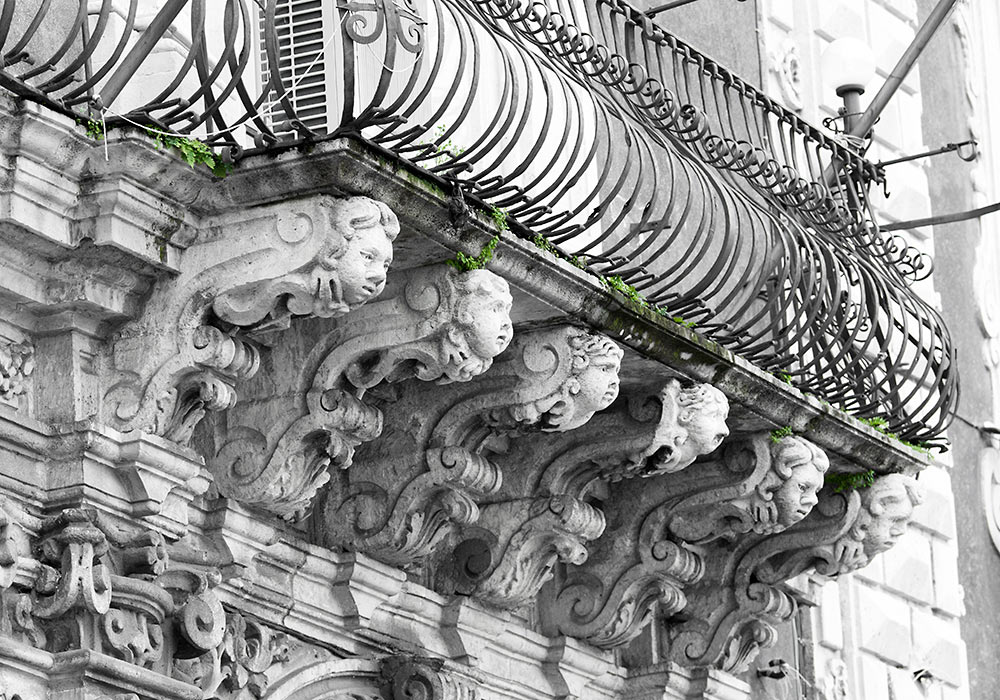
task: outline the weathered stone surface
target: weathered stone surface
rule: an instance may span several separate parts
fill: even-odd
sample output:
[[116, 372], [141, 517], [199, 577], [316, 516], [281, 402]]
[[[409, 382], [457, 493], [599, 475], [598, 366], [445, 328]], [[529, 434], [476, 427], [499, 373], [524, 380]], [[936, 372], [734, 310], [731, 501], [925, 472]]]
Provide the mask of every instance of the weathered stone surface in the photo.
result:
[[18, 396], [27, 392], [27, 383], [29, 378], [34, 370], [34, 347], [29, 343], [14, 343], [0, 344], [0, 400], [12, 401]]

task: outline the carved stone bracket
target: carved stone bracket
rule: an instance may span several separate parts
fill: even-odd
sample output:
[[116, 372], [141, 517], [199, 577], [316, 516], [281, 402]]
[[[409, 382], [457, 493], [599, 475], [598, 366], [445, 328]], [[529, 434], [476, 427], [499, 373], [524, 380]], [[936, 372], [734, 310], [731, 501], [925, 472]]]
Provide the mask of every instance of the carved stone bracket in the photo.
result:
[[245, 337], [286, 326], [292, 316], [336, 317], [345, 314], [381, 293], [392, 254], [391, 243], [399, 231], [398, 221], [385, 205], [364, 197], [340, 198], [317, 196], [293, 202], [260, 207], [222, 217], [207, 225], [208, 231], [184, 253], [181, 276], [171, 282], [157, 285], [141, 319], [125, 327], [114, 340], [111, 360], [116, 378], [104, 394], [104, 419], [120, 431], [145, 430], [185, 443], [205, 413], [231, 407], [236, 399], [235, 384], [254, 375], [259, 367], [259, 350]]
[[804, 520], [777, 534], [746, 536], [733, 547], [717, 542], [708, 547], [704, 559], [711, 564], [703, 579], [687, 592], [688, 604], [684, 611], [685, 621], [668, 626], [671, 659], [684, 666], [714, 666], [737, 674], [746, 668], [758, 651], [776, 641], [774, 625], [788, 619], [796, 611], [796, 599], [780, 584], [808, 570], [831, 576], [853, 571], [868, 564], [874, 555], [889, 548], [904, 532], [921, 497], [914, 478], [894, 473], [877, 479], [874, 485], [859, 492], [834, 493], [829, 488], [821, 492], [819, 503]]
[[288, 364], [296, 370], [288, 381], [294, 388], [289, 394], [271, 395], [265, 388], [229, 417], [229, 426], [209, 464], [222, 493], [243, 503], [258, 506], [287, 519], [298, 519], [306, 513], [318, 489], [329, 480], [329, 469], [345, 470], [352, 464], [356, 447], [378, 436], [382, 430], [382, 413], [363, 400], [366, 391], [384, 381], [394, 382], [413, 377], [423, 381], [466, 381], [490, 368], [493, 357], [504, 349], [511, 339], [510, 313], [511, 298], [505, 281], [483, 269], [463, 274], [442, 265], [400, 273], [384, 296], [333, 325], [322, 325], [307, 358], [295, 357], [293, 348], [275, 347], [273, 354], [274, 365]]
[[[379, 403], [388, 423], [379, 441], [360, 449], [352, 469], [333, 481], [326, 496], [322, 529], [328, 543], [363, 551], [391, 564], [409, 565], [429, 555], [456, 526], [473, 524], [481, 515], [477, 502], [501, 488], [502, 472], [492, 463], [491, 450], [498, 442], [527, 440], [529, 436], [569, 430], [585, 423], [597, 411], [609, 406], [617, 394], [621, 350], [607, 338], [579, 328], [567, 326], [534, 330], [520, 335], [488, 372], [465, 384], [452, 384], [429, 391], [412, 382], [403, 384]], [[534, 508], [559, 520], [542, 497]]]
[[[541, 436], [512, 443], [507, 453], [491, 457], [511, 479], [484, 511], [476, 528], [464, 528], [438, 580], [439, 591], [472, 593], [502, 607], [515, 607], [535, 595], [551, 574], [556, 561], [579, 567], [588, 557], [588, 542], [598, 538], [605, 529], [605, 513], [585, 502], [598, 484], [626, 482], [632, 477], [676, 472], [690, 465], [698, 455], [713, 451], [728, 433], [725, 420], [729, 408], [724, 396], [706, 384], [684, 388], [672, 379], [659, 392], [622, 399], [613, 409], [595, 416], [586, 426], [575, 431]], [[621, 637], [622, 632], [586, 632], [574, 622], [573, 632], [597, 644], [612, 645], [609, 639]], [[558, 504], [559, 519], [547, 513], [542, 503]], [[619, 615], [595, 610], [593, 624], [601, 626], [595, 619]], [[630, 575], [621, 581], [622, 592], [639, 584], [626, 582]], [[548, 537], [537, 536], [548, 527]]]
[[381, 689], [384, 700], [476, 700], [478, 683], [465, 674], [461, 676], [444, 668], [444, 661], [439, 659], [400, 654], [383, 658], [380, 667], [380, 674], [383, 680]]
[[612, 486], [603, 506], [608, 515], [610, 536], [596, 540], [586, 565], [569, 567], [548, 592], [549, 600], [543, 613], [543, 623], [551, 630], [584, 639], [604, 649], [620, 646], [634, 638], [646, 625], [656, 604], [664, 617], [679, 612], [686, 606], [685, 589], [699, 581], [705, 573], [704, 548], [696, 546], [720, 539], [731, 541], [748, 532], [778, 532], [804, 516], [814, 504], [827, 464], [825, 455], [805, 440], [789, 437], [774, 443], [766, 433], [727, 443], [716, 460], [699, 463], [698, 467], [646, 481], [623, 482]]

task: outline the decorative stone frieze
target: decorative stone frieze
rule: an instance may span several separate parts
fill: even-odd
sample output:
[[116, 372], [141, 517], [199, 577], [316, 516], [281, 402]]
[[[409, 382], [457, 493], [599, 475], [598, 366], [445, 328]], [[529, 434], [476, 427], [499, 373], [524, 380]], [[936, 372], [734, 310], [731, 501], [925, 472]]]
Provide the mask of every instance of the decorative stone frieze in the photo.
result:
[[28, 342], [0, 344], [0, 400], [10, 402], [27, 391], [27, 382], [33, 371], [35, 363], [33, 346]]
[[[483, 269], [461, 274], [444, 265], [402, 272], [380, 299], [330, 326], [324, 325], [305, 360], [281, 354], [286, 350], [277, 346], [271, 356], [275, 366], [289, 361], [294, 368], [288, 380], [295, 389], [282, 395], [256, 397], [228, 417], [228, 426], [209, 464], [222, 494], [292, 520], [303, 517], [319, 488], [331, 478], [329, 472], [350, 468], [356, 447], [381, 435], [383, 414], [363, 400], [366, 391], [384, 381], [395, 382], [410, 378], [441, 383], [462, 382], [486, 371], [511, 340], [511, 299], [506, 281]], [[476, 483], [491, 476], [478, 476], [483, 466], [474, 460], [460, 460], [467, 480]], [[442, 470], [456, 467], [451, 453], [441, 453]]]
[[830, 576], [851, 572], [868, 564], [874, 555], [889, 548], [905, 530], [921, 497], [917, 483], [911, 476], [894, 474], [878, 478], [870, 488], [842, 493], [822, 490], [818, 506], [803, 520], [781, 532], [743, 537], [733, 547], [720, 540], [706, 547], [704, 558], [708, 568], [700, 581], [685, 592], [688, 600], [683, 622], [666, 621], [672, 660], [684, 666], [713, 666], [735, 673], [743, 671], [761, 648], [772, 645], [776, 639], [775, 625], [790, 618], [798, 604], [792, 593], [780, 584], [810, 570]]
[[[480, 516], [477, 501], [499, 490], [503, 476], [491, 460], [489, 446], [502, 437], [568, 430], [583, 423], [614, 400], [618, 389], [617, 371], [622, 352], [609, 339], [582, 329], [568, 326], [541, 329], [520, 335], [489, 372], [465, 384], [440, 386], [431, 391], [411, 382], [402, 385], [379, 403], [388, 423], [379, 441], [359, 451], [353, 469], [331, 482], [324, 505], [322, 531], [327, 543], [363, 551], [389, 563], [407, 565], [427, 556], [457, 524], [471, 524]], [[542, 498], [535, 514], [554, 522], [571, 512]]]
[[656, 478], [650, 482], [636, 481], [613, 485], [602, 507], [609, 517], [609, 535], [591, 544], [591, 556], [585, 565], [570, 566], [550, 590], [542, 615], [544, 625], [556, 632], [586, 639], [602, 649], [620, 646], [630, 641], [646, 626], [656, 603], [664, 617], [680, 611], [686, 606], [685, 589], [699, 581], [705, 573], [705, 550], [698, 545], [718, 540], [731, 541], [748, 532], [777, 532], [805, 516], [816, 502], [816, 494], [828, 465], [825, 455], [809, 442], [791, 436], [775, 442], [765, 433], [727, 443], [718, 458], [682, 472]]
[[[548, 578], [556, 561], [579, 566], [588, 558], [588, 542], [597, 539], [605, 529], [605, 513], [586, 502], [598, 484], [624, 482], [634, 477], [676, 472], [690, 465], [697, 456], [716, 449], [728, 432], [725, 422], [729, 407], [723, 394], [706, 385], [682, 388], [678, 380], [671, 380], [658, 392], [621, 399], [615, 409], [596, 415], [582, 429], [513, 442], [506, 453], [492, 457], [508, 478], [504, 488], [484, 506], [476, 526], [464, 528], [457, 537], [457, 545], [440, 567], [438, 589], [471, 594], [503, 607], [515, 607], [533, 597]], [[579, 635], [593, 642], [597, 637], [576, 629]]]
[[359, 306], [381, 293], [392, 256], [391, 244], [399, 230], [398, 221], [385, 205], [365, 197], [338, 198], [318, 196], [281, 204], [263, 206], [209, 220], [194, 245], [184, 251], [180, 277], [156, 286], [140, 320], [127, 325], [113, 338], [111, 384], [104, 394], [104, 419], [120, 431], [145, 430], [185, 443], [205, 413], [230, 407], [236, 402], [235, 384], [254, 375], [259, 367], [259, 349], [247, 337], [286, 326], [292, 316], [337, 317]]

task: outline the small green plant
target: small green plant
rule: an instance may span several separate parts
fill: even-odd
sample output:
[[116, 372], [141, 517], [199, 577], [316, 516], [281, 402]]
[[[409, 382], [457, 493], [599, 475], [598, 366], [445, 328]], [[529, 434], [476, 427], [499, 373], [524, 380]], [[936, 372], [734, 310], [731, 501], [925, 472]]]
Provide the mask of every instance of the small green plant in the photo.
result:
[[491, 238], [486, 244], [477, 256], [469, 256], [461, 252], [457, 253], [455, 258], [446, 261], [446, 264], [461, 273], [483, 268], [492, 258], [500, 239], [499, 234]]
[[873, 485], [876, 476], [874, 471], [870, 470], [862, 472], [854, 472], [850, 473], [834, 472], [827, 473], [824, 480], [825, 485], [833, 488], [835, 493], [839, 493], [848, 490], [854, 490], [867, 488]]
[[770, 440], [774, 443], [778, 443], [785, 438], [794, 435], [791, 426], [785, 426], [771, 431], [770, 434]]
[[679, 316], [674, 316], [670, 318], [676, 323], [692, 330], [697, 324], [693, 321], [686, 321], [683, 317]]
[[625, 296], [631, 301], [643, 307], [648, 307], [648, 303], [634, 287], [624, 282], [620, 276], [602, 277], [602, 282], [610, 289], [616, 290]]
[[509, 226], [507, 221], [508, 215], [507, 211], [491, 204], [490, 215], [498, 231], [501, 232], [509, 230]]
[[775, 376], [782, 381], [790, 386], [794, 386], [790, 374], [786, 372], [778, 372]]
[[213, 152], [210, 147], [200, 141], [194, 139], [166, 134], [147, 128], [145, 133], [152, 138], [157, 149], [170, 148], [177, 149], [186, 163], [193, 168], [198, 164], [203, 164], [207, 167], [218, 177], [223, 178], [232, 171], [233, 165], [222, 160], [222, 158]]
[[553, 255], [559, 258], [559, 252], [551, 242], [540, 233], [537, 233], [532, 240], [533, 244], [540, 249]]
[[439, 140], [444, 137], [447, 127], [445, 124], [438, 124], [432, 133], [434, 134], [431, 141], [419, 140], [415, 144], [430, 146], [438, 155], [433, 159], [436, 164], [441, 165], [452, 159], [457, 158], [466, 150], [454, 144], [450, 138], [445, 142], [438, 144], [434, 144], [433, 141]]
[[77, 119], [77, 123], [85, 126], [87, 138], [97, 141], [103, 140], [105, 137], [105, 131], [102, 122], [90, 119], [85, 120]]
[[859, 418], [858, 420], [874, 429], [889, 438], [894, 440], [911, 449], [927, 456], [933, 460], [933, 455], [931, 454], [927, 445], [923, 444], [913, 443], [902, 439], [895, 433], [888, 431], [888, 420], [877, 416], [869, 418]]

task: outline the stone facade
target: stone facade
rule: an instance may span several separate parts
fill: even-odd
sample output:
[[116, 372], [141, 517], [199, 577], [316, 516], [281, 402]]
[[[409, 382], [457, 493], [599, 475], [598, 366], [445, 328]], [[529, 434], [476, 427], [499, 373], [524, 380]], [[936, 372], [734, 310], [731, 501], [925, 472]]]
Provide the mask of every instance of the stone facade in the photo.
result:
[[[635, 303], [548, 251], [349, 137], [245, 158], [225, 180], [191, 168], [138, 132], [118, 129], [97, 144], [69, 117], [0, 95], [0, 231], [8, 244], [0, 252], [0, 689], [9, 699], [328, 700], [337, 697], [445, 700], [654, 698], [745, 700], [771, 690], [761, 675], [782, 645], [799, 645], [802, 620], [818, 629], [814, 667], [794, 667], [829, 696], [879, 698], [883, 689], [915, 684], [909, 666], [921, 662], [944, 700], [959, 697], [964, 675], [947, 469], [670, 320]], [[871, 488], [838, 490], [824, 480], [872, 470]], [[479, 256], [493, 240], [497, 250], [481, 269], [462, 270], [456, 255]], [[794, 98], [793, 58], [784, 57], [782, 72]], [[738, 62], [755, 48], [733, 47]]]

